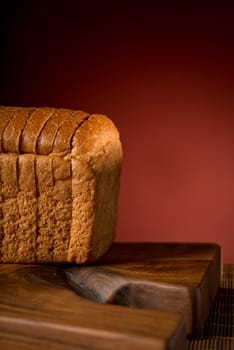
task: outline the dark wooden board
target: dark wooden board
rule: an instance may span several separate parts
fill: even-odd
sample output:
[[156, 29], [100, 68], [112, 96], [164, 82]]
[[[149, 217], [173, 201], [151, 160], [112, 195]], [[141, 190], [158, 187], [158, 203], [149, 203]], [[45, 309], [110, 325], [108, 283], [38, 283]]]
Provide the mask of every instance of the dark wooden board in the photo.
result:
[[87, 298], [104, 303], [111, 303], [180, 313], [184, 316], [187, 334], [200, 332], [208, 315], [220, 282], [221, 265], [220, 260], [220, 248], [217, 244], [195, 243], [116, 243], [102, 259], [95, 265], [81, 268], [73, 267], [64, 270], [68, 283], [80, 294]]
[[45, 349], [56, 350], [93, 349], [97, 350], [106, 349], [128, 349], [137, 350], [142, 349], [151, 350], [185, 350], [185, 336], [184, 323], [180, 315], [163, 312], [127, 308], [122, 306], [110, 305], [103, 305], [80, 297], [65, 284], [60, 269], [55, 267], [45, 266], [0, 265], [0, 350], [38, 350]]
[[198, 244], [116, 243], [104, 257], [96, 264], [81, 267], [75, 266], [17, 265], [0, 265], [0, 349], [29, 350], [50, 349], [54, 350], [67, 349], [133, 349], [184, 350], [186, 345], [185, 328], [187, 333], [196, 332], [203, 326], [219, 284], [220, 274], [220, 250], [217, 245], [207, 244]]

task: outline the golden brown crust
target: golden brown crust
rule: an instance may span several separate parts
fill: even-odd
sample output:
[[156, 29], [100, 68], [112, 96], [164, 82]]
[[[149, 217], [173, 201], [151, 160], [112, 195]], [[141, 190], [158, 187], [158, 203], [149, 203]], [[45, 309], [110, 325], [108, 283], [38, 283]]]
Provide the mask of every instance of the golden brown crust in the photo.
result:
[[56, 109], [51, 117], [47, 122], [43, 128], [41, 132], [37, 141], [37, 145], [36, 149], [38, 154], [47, 155], [51, 153], [52, 153], [54, 141], [58, 131], [61, 126], [65, 121], [66, 120], [70, 118], [70, 117], [74, 112], [74, 111], [67, 109]]
[[27, 120], [27, 122], [21, 134], [20, 141], [20, 153], [36, 153], [36, 146], [38, 138], [43, 128], [47, 121], [52, 115], [55, 109], [51, 108], [37, 108], [30, 116]]
[[2, 151], [5, 152], [19, 153], [19, 142], [22, 131], [30, 115], [35, 109], [36, 108], [22, 108], [16, 113], [14, 113], [12, 117], [6, 126], [3, 132], [2, 139]]
[[65, 120], [59, 128], [55, 138], [54, 140], [53, 149], [53, 153], [57, 153], [66, 152], [66, 151], [71, 152], [71, 144], [72, 138], [76, 130], [82, 123], [88, 115], [87, 113], [80, 111], [75, 111], [69, 118]]
[[0, 144], [0, 152], [4, 151], [3, 150], [2, 148], [3, 138], [3, 133], [8, 124], [13, 116], [18, 113], [21, 109], [20, 107], [0, 107]]

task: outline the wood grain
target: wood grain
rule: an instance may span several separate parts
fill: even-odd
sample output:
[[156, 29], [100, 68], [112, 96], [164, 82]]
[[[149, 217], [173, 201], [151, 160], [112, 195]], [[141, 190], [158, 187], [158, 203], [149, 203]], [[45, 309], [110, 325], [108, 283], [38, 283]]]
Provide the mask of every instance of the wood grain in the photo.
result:
[[187, 334], [200, 332], [208, 315], [220, 282], [220, 248], [215, 244], [156, 243], [116, 243], [104, 257], [95, 265], [81, 268], [73, 267], [64, 270], [68, 283], [82, 296], [103, 303], [110, 303], [171, 312], [178, 312], [184, 316]]
[[99, 262], [89, 266], [60, 265], [56, 266], [36, 265], [0, 264], [0, 349], [29, 350], [50, 349], [54, 350], [71, 349], [124, 349], [186, 350], [186, 334], [196, 333], [203, 327], [216, 293], [220, 279], [220, 249], [216, 244], [154, 243], [116, 243]]
[[104, 305], [82, 298], [69, 289], [62, 277], [60, 269], [51, 266], [15, 265], [0, 265], [0, 348], [3, 350], [7, 349], [22, 350], [50, 349], [54, 350], [71, 349], [132, 349], [185, 350], [185, 337], [184, 324], [180, 315], [163, 312], [125, 308], [121, 306], [111, 305]]

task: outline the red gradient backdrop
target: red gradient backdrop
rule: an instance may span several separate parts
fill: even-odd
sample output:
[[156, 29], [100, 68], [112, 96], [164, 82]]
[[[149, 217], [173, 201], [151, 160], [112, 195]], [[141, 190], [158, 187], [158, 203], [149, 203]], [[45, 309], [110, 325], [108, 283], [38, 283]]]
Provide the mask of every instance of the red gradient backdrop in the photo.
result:
[[195, 5], [155, 5], [153, 1], [82, 1], [52, 2], [47, 4], [23, 2], [6, 6], [2, 13], [4, 17], [4, 42], [1, 103], [6, 105], [47, 106], [78, 108], [92, 113], [96, 112], [107, 114], [119, 128], [124, 150], [124, 162], [121, 183], [121, 190], [116, 240], [125, 241], [210, 241], [219, 243], [222, 247], [225, 262], [234, 262], [234, 137], [234, 97], [234, 35], [231, 13], [221, 8]]

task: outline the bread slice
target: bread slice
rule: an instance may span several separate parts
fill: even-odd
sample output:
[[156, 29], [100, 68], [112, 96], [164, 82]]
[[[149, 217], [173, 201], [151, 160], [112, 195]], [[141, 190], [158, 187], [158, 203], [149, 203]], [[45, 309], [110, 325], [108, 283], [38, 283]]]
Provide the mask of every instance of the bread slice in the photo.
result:
[[70, 153], [71, 151], [71, 142], [75, 132], [84, 121], [88, 118], [88, 114], [84, 112], [80, 111], [76, 111], [68, 118], [64, 121], [58, 130], [58, 131], [54, 140], [53, 147], [53, 153], [58, 153], [63, 154], [66, 152]]
[[35, 173], [35, 167], [36, 155], [32, 154], [23, 154], [18, 156], [18, 185], [19, 189], [17, 199], [18, 197], [19, 219], [18, 228], [17, 232], [18, 246], [18, 254], [17, 259], [13, 260], [13, 262], [22, 263], [32, 263], [36, 262], [37, 255], [36, 246], [38, 230], [37, 226], [38, 218], [38, 206], [37, 189]]
[[37, 108], [29, 117], [27, 120], [26, 124], [21, 134], [20, 141], [20, 152], [23, 153], [36, 153], [36, 146], [38, 138], [43, 128], [47, 121], [52, 115], [54, 111], [54, 109], [50, 108]]
[[[96, 260], [106, 252], [114, 239], [116, 222], [122, 155], [121, 145], [118, 131], [110, 119], [102, 115], [90, 115], [84, 112], [65, 109], [43, 108], [15, 108], [1, 107], [0, 112], [0, 130], [2, 147], [0, 155], [0, 261], [5, 262], [36, 263], [87, 263]], [[18, 112], [18, 118], [13, 115]], [[14, 130], [10, 131], [10, 125]]]
[[17, 237], [19, 221], [19, 213], [17, 197], [18, 193], [18, 184], [17, 163], [18, 159], [17, 155], [13, 154], [6, 155], [4, 154], [0, 154], [0, 168], [1, 190], [1, 257], [3, 262], [7, 262], [12, 260], [12, 257], [17, 260], [18, 250], [18, 241]]
[[17, 109], [17, 113], [13, 114], [11, 118], [8, 123], [4, 122], [5, 128], [3, 131], [2, 142], [2, 151], [4, 152], [19, 153], [19, 144], [20, 138], [22, 131], [23, 130], [28, 119], [35, 109], [33, 108], [24, 108], [20, 109]]
[[65, 161], [58, 157], [53, 157], [53, 167], [54, 189], [54, 207], [55, 221], [53, 255], [53, 261], [58, 263], [61, 259], [65, 261], [67, 258], [70, 237], [72, 216], [72, 182], [70, 160]]
[[53, 148], [54, 140], [57, 134], [58, 130], [64, 122], [66, 120], [70, 118], [70, 117], [74, 112], [68, 109], [55, 109], [53, 113], [46, 123], [39, 136], [37, 142], [37, 153], [47, 155], [51, 153]]
[[49, 262], [53, 262], [53, 249], [55, 229], [54, 189], [53, 171], [52, 167], [53, 158], [46, 156], [37, 156], [35, 164], [36, 175], [37, 191], [37, 226], [36, 255], [36, 261], [42, 263]]
[[22, 108], [16, 107], [0, 107], [0, 117], [1, 115], [0, 122], [0, 152], [2, 152], [2, 146], [4, 142], [3, 135], [5, 129], [10, 121], [21, 109]]

